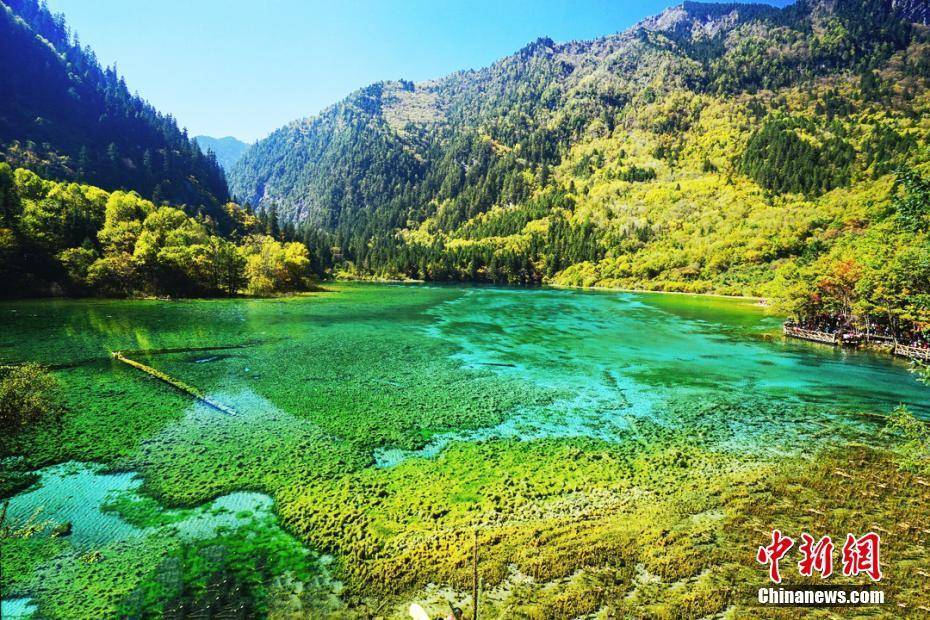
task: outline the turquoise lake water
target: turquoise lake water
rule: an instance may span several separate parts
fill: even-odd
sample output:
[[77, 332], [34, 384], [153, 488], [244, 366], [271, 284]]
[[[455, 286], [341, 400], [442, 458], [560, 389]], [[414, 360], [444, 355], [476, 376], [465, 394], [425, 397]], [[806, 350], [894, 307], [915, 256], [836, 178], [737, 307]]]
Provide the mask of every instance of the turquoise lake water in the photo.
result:
[[[930, 390], [918, 382], [903, 361], [867, 352], [787, 340], [780, 335], [781, 318], [752, 301], [696, 296], [546, 289], [339, 284], [331, 295], [282, 300], [150, 301], [41, 301], [0, 303], [0, 363], [37, 361], [53, 365], [69, 393], [70, 418], [63, 432], [69, 461], [38, 468], [38, 483], [11, 498], [8, 517], [19, 524], [33, 519], [72, 526], [69, 542], [78, 551], [154, 535], [203, 540], [275, 511], [272, 493], [253, 492], [264, 483], [294, 498], [325, 460], [330, 476], [369, 466], [390, 468], [410, 458], [434, 458], [454, 442], [590, 437], [609, 442], [667, 441], [670, 430], [709, 449], [755, 455], [804, 454], [821, 447], [849, 441], [881, 443], [882, 418], [902, 403], [921, 418], [930, 419]], [[109, 359], [110, 350], [156, 350], [144, 361], [199, 389], [237, 412], [228, 417]], [[156, 506], [158, 526], [134, 526], [112, 507], [117, 499], [152, 501], [152, 490], [190, 507], [182, 510]], [[107, 454], [127, 466], [107, 468], [91, 459], [100, 440], [113, 441], [113, 433], [121, 435]], [[3, 616], [31, 613], [29, 598], [4, 599]], [[55, 455], [58, 430], [50, 438], [39, 437], [36, 446]], [[209, 352], [173, 348], [239, 345]]]

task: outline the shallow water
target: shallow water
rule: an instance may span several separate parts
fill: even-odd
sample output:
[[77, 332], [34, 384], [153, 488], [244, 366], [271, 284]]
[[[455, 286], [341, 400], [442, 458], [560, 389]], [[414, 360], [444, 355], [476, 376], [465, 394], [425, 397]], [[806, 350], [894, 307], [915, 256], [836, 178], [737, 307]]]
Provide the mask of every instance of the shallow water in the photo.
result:
[[[679, 423], [665, 415], [668, 401], [713, 402], [722, 398], [753, 399], [827, 406], [833, 411], [864, 412], [881, 415], [904, 403], [920, 416], [930, 416], [928, 394], [899, 361], [868, 353], [785, 340], [780, 334], [781, 320], [751, 301], [710, 297], [550, 290], [473, 289], [428, 311], [437, 321], [426, 330], [431, 336], [455, 343], [464, 368], [485, 368], [567, 394], [544, 407], [521, 408], [495, 427], [439, 435], [423, 448], [412, 452], [389, 448], [375, 451], [378, 467], [392, 466], [411, 456], [433, 457], [452, 441], [478, 441], [494, 438], [592, 437], [607, 440], [621, 438], [637, 418], [646, 417], [660, 423]], [[844, 421], [851, 429], [866, 434], [874, 430], [869, 421], [852, 415]], [[754, 450], [756, 437], [748, 437], [742, 448]], [[798, 421], [784, 420], [786, 427]]]
[[[221, 496], [202, 506], [190, 509], [166, 509], [139, 493], [142, 481], [134, 472], [105, 473], [100, 465], [72, 461], [38, 470], [38, 483], [9, 499], [5, 524], [15, 529], [33, 525], [39, 529], [32, 536], [57, 536], [66, 541], [68, 550], [53, 558], [53, 563], [38, 565], [40, 574], [64, 565], [80, 565], [82, 554], [146, 544], [146, 540], [198, 541], [209, 540], [258, 520], [276, 529], [272, 498], [265, 494], [252, 492], [234, 492]], [[38, 610], [31, 596], [0, 600], [3, 618], [29, 618]], [[121, 511], [133, 512], [133, 507], [146, 503], [145, 523], [131, 523]], [[54, 531], [65, 524], [70, 529], [60, 535]]]
[[10, 499], [7, 515], [10, 523], [16, 525], [28, 522], [46, 523], [53, 528], [68, 523], [72, 527], [69, 539], [77, 546], [84, 549], [141, 535], [142, 531], [115, 515], [100, 511], [106, 500], [119, 494], [136, 490], [141, 483], [132, 473], [100, 474], [100, 468], [73, 462], [69, 462], [40, 470], [38, 484]]
[[[283, 300], [9, 302], [0, 304], [0, 363], [36, 361], [52, 365], [65, 393], [67, 412], [59, 426], [40, 429], [11, 447], [39, 472], [41, 483], [11, 498], [10, 518], [72, 522], [71, 545], [86, 550], [159, 532], [178, 539], [207, 538], [287, 506], [305, 506], [313, 514], [337, 513], [370, 491], [341, 484], [342, 477], [362, 472], [384, 473], [413, 458], [430, 464], [453, 446], [478, 442], [591, 439], [610, 444], [649, 445], [677, 434], [709, 450], [754, 456], [796, 454], [844, 441], [877, 441], [882, 417], [901, 403], [923, 418], [930, 418], [929, 395], [901, 362], [872, 354], [786, 340], [780, 335], [780, 318], [750, 301], [694, 296], [560, 290], [336, 284], [331, 292]], [[108, 357], [117, 349], [200, 390], [236, 412], [228, 416]], [[156, 502], [156, 524], [134, 525], [106, 505], [144, 497]], [[481, 499], [478, 488], [461, 497]], [[165, 509], [168, 504], [194, 508]]]
[[[930, 404], [922, 388], [907, 372], [903, 363], [868, 353], [785, 340], [778, 333], [780, 320], [751, 301], [697, 296], [576, 291], [412, 286], [350, 285], [329, 296], [274, 300], [160, 302], [156, 301], [53, 301], [0, 303], [5, 326], [0, 333], [0, 363], [32, 360], [52, 364], [109, 363], [109, 351], [242, 344], [245, 348], [178, 355], [192, 378], [217, 377], [216, 367], [231, 372], [239, 390], [261, 382], [261, 373], [310, 363], [285, 356], [349, 327], [359, 331], [372, 328], [383, 337], [410, 330], [453, 344], [455, 358], [464, 365], [518, 376], [521, 380], [568, 390], [606, 389], [636, 392], [633, 401], [652, 401], [645, 391], [698, 390], [719, 391], [746, 390], [813, 402], [830, 401], [844, 406], [885, 408], [901, 402], [930, 415]], [[298, 389], [313, 390], [315, 378], [307, 375]], [[275, 368], [266, 368], [268, 358], [277, 356]], [[399, 290], [406, 299], [393, 303]]]
[[170, 527], [174, 534], [187, 539], [210, 538], [223, 529], [233, 529], [253, 518], [272, 514], [273, 500], [265, 494], [250, 492], [231, 493], [217, 498], [205, 506], [187, 510], [157, 509], [157, 524], [137, 527], [121, 517], [115, 508], [107, 509], [116, 500], [140, 501], [139, 488], [142, 482], [134, 472], [104, 473], [99, 465], [69, 462], [38, 470], [39, 480], [37, 484], [10, 499], [6, 516], [8, 525], [19, 526], [31, 522], [53, 529], [63, 524], [71, 524], [71, 533], [63, 535], [77, 548], [85, 550], [154, 533], [161, 527]]
[[[254, 428], [278, 434], [301, 434], [366, 445], [377, 466], [391, 466], [412, 455], [434, 456], [451, 442], [498, 438], [590, 437], [620, 440], [638, 418], [661, 424], [686, 425], [674, 403], [766, 403], [786, 407], [824, 407], [854, 432], [869, 434], [869, 422], [855, 412], [881, 416], [903, 403], [921, 417], [930, 417], [930, 399], [902, 362], [869, 353], [786, 340], [779, 333], [780, 319], [751, 301], [697, 296], [563, 290], [371, 285], [336, 285], [333, 293], [285, 300], [147, 301], [49, 301], [0, 304], [7, 326], [0, 334], [0, 363], [33, 360], [58, 366], [75, 408], [86, 411], [87, 424], [100, 425], [116, 408], [154, 413], [150, 418], [118, 412], [132, 428], [120, 453], [132, 454], [154, 437], [164, 443], [185, 426], [184, 417], [205, 415], [184, 395], [152, 387], [152, 380], [109, 359], [110, 350], [134, 351], [131, 355], [206, 392], [211, 398], [262, 419]], [[749, 445], [762, 430], [757, 419], [729, 419], [734, 426], [746, 422]], [[81, 429], [81, 438], [113, 432]], [[111, 384], [89, 392], [88, 383], [97, 387], [102, 376]], [[198, 347], [231, 347], [199, 352]], [[741, 441], [732, 432], [725, 441]]]
[[9, 620], [19, 620], [31, 617], [35, 611], [35, 607], [32, 603], [30, 598], [25, 597], [6, 600], [0, 600], [0, 617]]
[[671, 295], [552, 291], [474, 290], [432, 311], [438, 320], [434, 334], [453, 340], [462, 348], [461, 358], [467, 365], [494, 364], [499, 371], [516, 373], [535, 382], [579, 391], [626, 392], [631, 401], [646, 406], [663, 393], [679, 391], [728, 392], [749, 391], [777, 398], [791, 398], [809, 402], [828, 402], [845, 407], [886, 409], [902, 402], [927, 415], [930, 409], [926, 391], [897, 362], [871, 354], [783, 340], [778, 333], [781, 321], [748, 301]]

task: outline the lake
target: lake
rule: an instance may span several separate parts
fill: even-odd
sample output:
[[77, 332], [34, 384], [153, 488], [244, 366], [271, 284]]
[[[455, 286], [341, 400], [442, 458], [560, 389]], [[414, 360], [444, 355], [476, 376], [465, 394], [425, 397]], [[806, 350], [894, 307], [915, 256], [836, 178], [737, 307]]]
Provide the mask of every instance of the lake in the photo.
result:
[[[49, 521], [49, 526], [28, 541], [4, 542], [5, 605], [58, 617], [202, 608], [206, 603], [183, 586], [191, 576], [178, 566], [219, 546], [231, 558], [247, 544], [242, 562], [258, 561], [272, 588], [245, 587], [219, 598], [231, 605], [247, 600], [253, 612], [366, 613], [382, 600], [398, 614], [411, 599], [442, 608], [442, 601], [468, 599], [470, 537], [479, 529], [490, 611], [526, 599], [553, 616], [611, 604], [585, 590], [580, 576], [609, 571], [628, 601], [665, 605], [676, 582], [706, 579], [697, 548], [701, 536], [724, 536], [749, 526], [747, 499], [732, 495], [797, 467], [802, 476], [814, 455], [842, 452], [845, 446], [886, 446], [882, 419], [901, 403], [919, 417], [930, 419], [930, 394], [898, 359], [782, 339], [779, 317], [750, 300], [601, 291], [334, 283], [326, 292], [269, 300], [44, 300], [0, 303], [0, 364], [36, 361], [53, 367], [67, 408], [61, 420], [11, 438], [0, 471], [13, 491], [8, 517], [19, 523]], [[114, 350], [197, 389], [230, 411], [220, 411], [110, 357]], [[712, 570], [752, 571], [753, 565], [717, 556]], [[220, 583], [242, 584], [243, 575], [230, 562]], [[68, 521], [73, 533], [51, 538], [52, 526]], [[177, 574], [162, 590], [151, 589], [166, 573]], [[707, 594], [709, 609], [733, 604]], [[643, 541], [663, 539], [664, 557]]]

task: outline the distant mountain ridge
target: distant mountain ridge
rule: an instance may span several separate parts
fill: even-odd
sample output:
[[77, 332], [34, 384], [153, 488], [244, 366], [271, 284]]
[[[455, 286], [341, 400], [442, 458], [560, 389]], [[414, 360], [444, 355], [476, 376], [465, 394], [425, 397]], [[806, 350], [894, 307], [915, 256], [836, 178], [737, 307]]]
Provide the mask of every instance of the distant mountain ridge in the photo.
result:
[[229, 199], [225, 176], [216, 160], [206, 156], [169, 115], [160, 113], [143, 99], [133, 95], [114, 68], [102, 68], [91, 49], [81, 45], [76, 35], [70, 32], [62, 16], [50, 14], [44, 2], [33, 0], [1, 0], [0, 13], [0, 158], [14, 166], [31, 168], [46, 178], [83, 181], [109, 190], [130, 188], [153, 200], [188, 205], [191, 211], [199, 210], [221, 217], [220, 206]]
[[193, 138], [204, 152], [211, 151], [215, 154], [217, 160], [221, 167], [228, 173], [241, 157], [250, 145], [231, 136], [227, 136], [222, 138], [216, 138], [204, 135], [198, 135]]
[[764, 17], [778, 17], [780, 9], [767, 4], [737, 3], [705, 3], [688, 1], [668, 9], [656, 16], [645, 19], [634, 27], [653, 31], [664, 32], [680, 37], [714, 36], [719, 33], [733, 28], [737, 22]]

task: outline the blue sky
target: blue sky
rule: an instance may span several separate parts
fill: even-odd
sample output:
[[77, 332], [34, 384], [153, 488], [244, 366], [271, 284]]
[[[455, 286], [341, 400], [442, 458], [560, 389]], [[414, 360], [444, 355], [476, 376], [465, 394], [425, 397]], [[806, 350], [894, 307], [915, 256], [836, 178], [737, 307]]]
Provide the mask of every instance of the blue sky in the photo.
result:
[[443, 0], [372, 1], [350, 0], [157, 0], [47, 0], [52, 12], [63, 12], [71, 28], [94, 49], [103, 65], [116, 62], [128, 85], [162, 111], [173, 114], [192, 135], [235, 136], [250, 142], [295, 119], [313, 115], [358, 88], [379, 80], [404, 78], [419, 81], [463, 69], [483, 67], [542, 35], [561, 41], [590, 38], [621, 31], [647, 16], [656, 14], [679, 0], [563, 0], [477, 0], [458, 2]]

